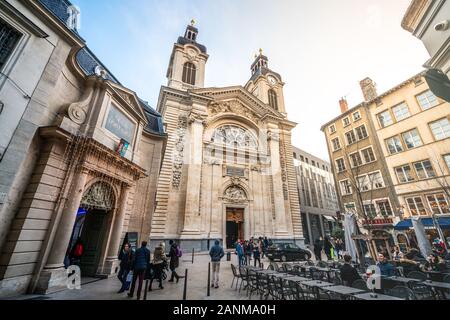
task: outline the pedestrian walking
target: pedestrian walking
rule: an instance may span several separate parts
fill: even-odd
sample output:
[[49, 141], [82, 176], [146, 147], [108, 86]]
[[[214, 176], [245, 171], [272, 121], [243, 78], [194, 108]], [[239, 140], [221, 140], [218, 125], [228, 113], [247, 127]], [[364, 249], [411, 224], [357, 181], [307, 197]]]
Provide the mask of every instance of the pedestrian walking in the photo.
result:
[[79, 237], [73, 247], [69, 255], [70, 263], [71, 265], [75, 265], [79, 266], [81, 261], [81, 259], [84, 253], [84, 245], [82, 239]]
[[150, 281], [149, 290], [149, 291], [153, 291], [152, 290], [153, 279], [157, 279], [159, 283], [159, 287], [161, 290], [164, 289], [162, 282], [162, 276], [163, 270], [167, 263], [167, 259], [163, 250], [163, 248], [160, 244], [159, 246], [155, 248], [153, 256], [152, 265], [153, 271], [154, 269], [154, 274]]
[[224, 255], [224, 251], [222, 246], [220, 246], [220, 244], [219, 240], [215, 240], [214, 246], [212, 247], [211, 248], [209, 254], [211, 258], [212, 269], [213, 275], [212, 280], [211, 287], [218, 288], [219, 288], [219, 280], [220, 266], [220, 262]]
[[323, 244], [323, 239], [321, 236], [319, 239], [318, 237], [314, 243], [314, 253], [317, 261], [322, 261], [321, 252], [322, 254]]
[[169, 267], [171, 271], [171, 276], [168, 282], [174, 282], [174, 278], [175, 278], [177, 283], [179, 282], [180, 277], [177, 273], [175, 269], [179, 267], [179, 259], [181, 256], [181, 251], [178, 246], [177, 243], [172, 240], [170, 240], [169, 245], [170, 243], [169, 259], [170, 257]]
[[132, 268], [133, 261], [134, 255], [133, 251], [128, 243], [125, 243], [123, 248], [120, 253], [118, 258], [120, 260], [118, 277], [122, 285], [118, 293], [122, 293], [128, 289], [127, 277]]
[[150, 252], [147, 246], [147, 242], [143, 241], [140, 248], [136, 250], [134, 259], [133, 264], [133, 275], [131, 287], [130, 291], [127, 296], [131, 298], [133, 297], [136, 284], [136, 281], [140, 281], [138, 283], [137, 295], [137, 299], [140, 300], [142, 288], [143, 281], [145, 276], [146, 270], [150, 260]]
[[247, 260], [246, 264], [249, 265], [251, 264], [251, 261], [253, 249], [253, 242], [251, 241], [246, 241], [245, 252]]
[[238, 262], [239, 266], [244, 265], [244, 250], [240, 240], [239, 238], [236, 244], [235, 250], [238, 257]]
[[255, 267], [261, 265], [261, 259], [260, 261], [261, 253], [261, 249], [260, 244], [255, 242], [253, 246], [253, 250], [254, 264]]

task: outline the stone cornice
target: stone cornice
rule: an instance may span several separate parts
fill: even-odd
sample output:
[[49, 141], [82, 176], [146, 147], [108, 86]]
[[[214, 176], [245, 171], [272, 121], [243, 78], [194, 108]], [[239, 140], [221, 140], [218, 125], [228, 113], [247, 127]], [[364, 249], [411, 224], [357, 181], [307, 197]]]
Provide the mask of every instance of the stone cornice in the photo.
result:
[[401, 23], [402, 28], [410, 32], [410, 33], [414, 33], [415, 30], [420, 23], [430, 5], [432, 4], [434, 0], [413, 0], [407, 10], [405, 14]]

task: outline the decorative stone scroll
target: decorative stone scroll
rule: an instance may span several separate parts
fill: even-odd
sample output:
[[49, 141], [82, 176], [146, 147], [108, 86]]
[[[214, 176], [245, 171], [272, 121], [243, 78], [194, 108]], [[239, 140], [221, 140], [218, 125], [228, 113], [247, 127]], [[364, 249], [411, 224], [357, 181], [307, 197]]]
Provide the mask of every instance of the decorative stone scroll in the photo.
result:
[[240, 187], [236, 185], [233, 185], [226, 189], [226, 190], [224, 194], [224, 199], [230, 202], [243, 202], [247, 201], [247, 197], [245, 191]]
[[177, 189], [179, 189], [181, 182], [182, 174], [182, 170], [184, 162], [184, 157], [185, 139], [187, 128], [187, 121], [188, 121], [186, 116], [180, 116], [178, 120], [178, 124], [176, 132], [177, 135], [175, 145], [173, 165], [172, 186]]
[[89, 188], [82, 198], [81, 203], [81, 207], [86, 208], [90, 208], [106, 210], [110, 210], [114, 207], [113, 192], [111, 186], [105, 183], [101, 182], [97, 182]]
[[70, 104], [67, 109], [67, 114], [70, 119], [77, 124], [81, 125], [82, 124], [86, 121], [87, 113], [87, 107], [92, 98], [94, 91], [94, 89], [92, 83], [88, 83], [88, 85], [86, 88], [85, 92], [80, 101]]
[[256, 123], [260, 120], [257, 114], [248, 108], [238, 101], [227, 101], [225, 102], [214, 102], [210, 104], [208, 109], [211, 116], [213, 116], [222, 113], [233, 113], [244, 117]]

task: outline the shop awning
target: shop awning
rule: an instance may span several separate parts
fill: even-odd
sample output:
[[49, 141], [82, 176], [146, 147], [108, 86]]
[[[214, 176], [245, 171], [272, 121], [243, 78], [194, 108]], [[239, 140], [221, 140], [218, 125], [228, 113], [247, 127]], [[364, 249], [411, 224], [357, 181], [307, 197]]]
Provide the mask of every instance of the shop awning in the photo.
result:
[[[395, 230], [407, 230], [413, 228], [412, 222], [411, 219], [404, 219], [406, 220], [401, 221], [396, 225], [394, 227]], [[450, 217], [442, 217], [438, 218], [438, 223], [442, 229], [450, 229]], [[426, 228], [433, 228], [434, 226], [432, 218], [421, 218], [421, 220], [423, 224]]]
[[331, 222], [336, 222], [336, 219], [335, 218], [331, 216], [323, 215], [323, 217], [327, 220]]

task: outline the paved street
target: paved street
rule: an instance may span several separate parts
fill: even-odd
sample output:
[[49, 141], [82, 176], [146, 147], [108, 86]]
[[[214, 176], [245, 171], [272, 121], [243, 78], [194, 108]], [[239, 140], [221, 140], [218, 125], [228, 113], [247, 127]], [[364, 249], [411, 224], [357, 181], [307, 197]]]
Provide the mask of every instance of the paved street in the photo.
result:
[[[211, 288], [211, 296], [207, 298], [207, 275], [209, 256], [205, 254], [200, 254], [195, 257], [194, 264], [192, 264], [190, 255], [183, 256], [180, 261], [179, 275], [184, 274], [184, 269], [188, 269], [187, 299], [192, 300], [233, 300], [245, 298], [245, 290], [239, 295], [235, 289], [230, 288], [233, 277], [231, 269], [231, 263], [236, 264], [237, 260], [236, 255], [232, 254], [232, 262], [227, 262], [225, 256], [222, 260], [220, 278], [220, 289]], [[120, 283], [116, 276], [108, 279], [91, 282], [82, 286], [82, 290], [67, 290], [43, 296], [22, 296], [21, 299], [40, 299], [63, 300], [128, 300], [127, 293], [119, 294], [117, 292], [120, 288]], [[180, 279], [179, 284], [164, 282], [164, 290], [158, 289], [157, 281], [153, 285], [153, 291], [148, 293], [147, 300], [181, 300], [183, 296], [183, 287], [184, 279]], [[262, 263], [266, 266], [268, 265], [268, 260], [263, 259]], [[257, 298], [255, 295], [252, 299]]]

